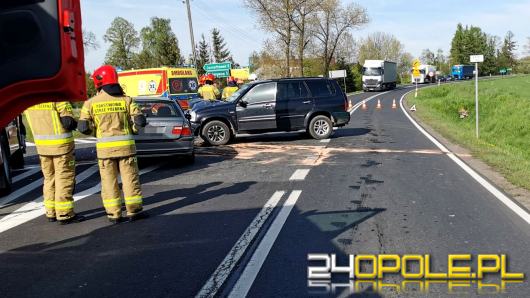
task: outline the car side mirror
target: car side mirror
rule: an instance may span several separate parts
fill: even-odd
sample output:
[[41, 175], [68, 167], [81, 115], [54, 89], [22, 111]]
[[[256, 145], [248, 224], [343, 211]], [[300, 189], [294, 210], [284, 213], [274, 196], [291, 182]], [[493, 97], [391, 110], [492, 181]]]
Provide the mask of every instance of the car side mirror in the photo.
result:
[[188, 111], [187, 113], [186, 111], [185, 116], [186, 119], [191, 121], [192, 115], [191, 117], [191, 113], [190, 115]]
[[248, 102], [241, 100], [241, 102], [240, 100], [238, 104], [240, 104], [238, 105], [244, 108], [246, 108], [248, 106]]

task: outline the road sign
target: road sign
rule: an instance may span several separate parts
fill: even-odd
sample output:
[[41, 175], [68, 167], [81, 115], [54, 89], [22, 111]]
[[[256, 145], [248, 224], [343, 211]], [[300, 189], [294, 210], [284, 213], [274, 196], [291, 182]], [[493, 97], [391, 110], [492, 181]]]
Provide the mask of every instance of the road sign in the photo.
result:
[[413, 72], [413, 76], [416, 78], [420, 77], [420, 71], [418, 69], [414, 69]]
[[419, 59], [415, 59], [413, 62], [413, 69], [415, 70], [419, 70], [419, 69], [421, 65], [421, 61]]
[[213, 71], [208, 71], [205, 73], [209, 74], [211, 74], [215, 75], [216, 78], [226, 78], [230, 76], [230, 70], [222, 70], [218, 71], [217, 70]]
[[203, 67], [204, 70], [208, 72], [219, 71], [229, 71], [231, 68], [232, 64], [228, 62], [224, 62], [226, 63], [221, 63], [205, 64]]
[[508, 70], [505, 68], [503, 68], [498, 71], [502, 74], [506, 74]]
[[347, 77], [347, 75], [346, 70], [336, 70], [332, 71], [329, 71], [329, 77], [332, 78], [343, 78]]
[[473, 63], [480, 63], [484, 62], [484, 55], [471, 55], [470, 58], [470, 62]]

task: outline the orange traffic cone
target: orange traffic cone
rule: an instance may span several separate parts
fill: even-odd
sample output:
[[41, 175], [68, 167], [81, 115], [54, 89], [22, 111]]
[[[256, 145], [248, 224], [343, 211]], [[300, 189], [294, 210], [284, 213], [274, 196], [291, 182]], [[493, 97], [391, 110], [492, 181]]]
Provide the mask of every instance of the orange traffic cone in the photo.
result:
[[397, 109], [396, 99], [393, 99], [392, 109]]
[[382, 107], [381, 101], [382, 100], [378, 99], [378, 103], [377, 104], [376, 109], [381, 109]]
[[364, 102], [363, 100], [361, 108], [364, 110], [368, 109], [367, 108], [367, 105], [365, 100]]

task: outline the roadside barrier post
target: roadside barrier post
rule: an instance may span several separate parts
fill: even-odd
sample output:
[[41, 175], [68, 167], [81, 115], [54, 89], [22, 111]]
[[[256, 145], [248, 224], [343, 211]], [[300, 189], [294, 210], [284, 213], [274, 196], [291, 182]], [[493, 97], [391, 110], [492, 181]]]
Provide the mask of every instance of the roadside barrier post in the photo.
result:
[[479, 76], [478, 69], [478, 63], [480, 63], [484, 61], [484, 56], [482, 55], [471, 55], [470, 57], [470, 61], [471, 63], [475, 63], [475, 97], [476, 127], [476, 137], [478, 140], [479, 136], [479, 107], [478, 88], [478, 74]]

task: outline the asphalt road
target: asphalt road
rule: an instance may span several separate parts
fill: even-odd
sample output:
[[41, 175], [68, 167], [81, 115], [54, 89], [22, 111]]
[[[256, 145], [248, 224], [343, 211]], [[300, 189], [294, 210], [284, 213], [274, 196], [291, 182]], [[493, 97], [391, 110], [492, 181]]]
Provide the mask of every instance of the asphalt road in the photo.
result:
[[[199, 147], [195, 165], [184, 166], [178, 159], [146, 159], [141, 162], [142, 180], [146, 209], [152, 217], [141, 221], [113, 226], [106, 221], [99, 194], [99, 177], [94, 159], [93, 144], [79, 142], [76, 154], [79, 161], [76, 194], [76, 210], [88, 218], [82, 223], [65, 226], [46, 223], [41, 207], [41, 177], [35, 156], [27, 156], [27, 170], [19, 171], [14, 194], [0, 199], [0, 296], [7, 297], [192, 297], [199, 295], [266, 297], [345, 296], [351, 295], [389, 297], [409, 295], [443, 297], [459, 293], [471, 296], [491, 293], [492, 287], [479, 290], [476, 282], [460, 284], [438, 283], [427, 285], [428, 292], [418, 292], [423, 283], [404, 288], [398, 275], [377, 283], [355, 284], [340, 276], [328, 283], [310, 284], [307, 278], [307, 253], [336, 253], [344, 266], [347, 254], [431, 254], [436, 271], [445, 272], [447, 254], [508, 254], [510, 272], [526, 272], [530, 266], [530, 230], [528, 224], [473, 179], [413, 126], [400, 109], [392, 109], [392, 99], [398, 100], [407, 90], [398, 90], [388, 93], [364, 93], [351, 97], [353, 105], [371, 97], [366, 110], [358, 107], [349, 126], [337, 130], [329, 142], [313, 140], [300, 133], [285, 133], [240, 137], [235, 144], [218, 148]], [[509, 297], [527, 297], [530, 288], [527, 281], [519, 283], [508, 283], [500, 294]], [[381, 100], [381, 109], [376, 108], [377, 100]]]

